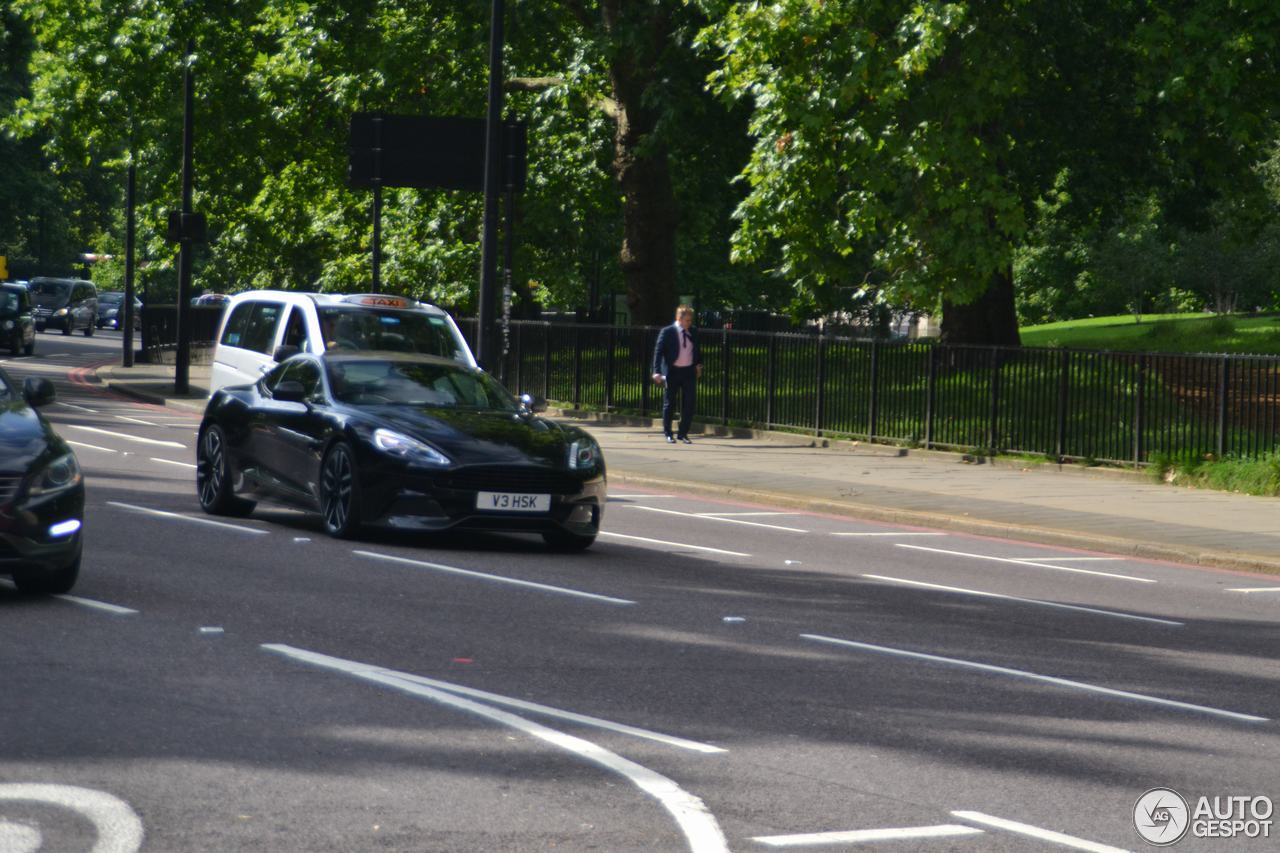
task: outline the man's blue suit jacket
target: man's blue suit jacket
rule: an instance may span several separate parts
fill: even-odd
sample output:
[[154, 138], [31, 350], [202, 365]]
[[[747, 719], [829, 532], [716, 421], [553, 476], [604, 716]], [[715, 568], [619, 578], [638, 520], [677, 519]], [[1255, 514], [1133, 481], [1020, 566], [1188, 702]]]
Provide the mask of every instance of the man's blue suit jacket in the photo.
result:
[[[678, 323], [664, 327], [659, 334], [655, 348], [652, 373], [665, 376], [680, 354], [680, 335], [681, 329]], [[701, 357], [700, 348], [695, 331], [691, 328], [689, 333], [693, 347], [693, 365], [701, 365]]]

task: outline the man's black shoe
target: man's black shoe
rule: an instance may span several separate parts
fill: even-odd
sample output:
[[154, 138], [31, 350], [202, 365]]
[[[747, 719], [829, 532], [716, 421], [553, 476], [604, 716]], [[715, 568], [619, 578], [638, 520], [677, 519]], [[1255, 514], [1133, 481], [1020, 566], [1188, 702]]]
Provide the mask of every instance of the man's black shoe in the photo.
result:
[[682, 437], [681, 436], [679, 440], [685, 444], [692, 444], [692, 443], [691, 439], [686, 436]]
[[676, 443], [675, 437], [669, 434], [665, 436], [667, 443], [672, 444]]

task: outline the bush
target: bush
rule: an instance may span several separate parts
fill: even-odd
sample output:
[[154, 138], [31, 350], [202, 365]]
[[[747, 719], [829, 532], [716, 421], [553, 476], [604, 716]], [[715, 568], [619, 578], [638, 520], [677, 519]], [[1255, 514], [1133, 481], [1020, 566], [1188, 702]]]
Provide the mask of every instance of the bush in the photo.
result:
[[1216, 336], [1228, 336], [1234, 334], [1237, 329], [1237, 323], [1233, 317], [1226, 315], [1216, 315], [1210, 321], [1208, 325], [1209, 331]]

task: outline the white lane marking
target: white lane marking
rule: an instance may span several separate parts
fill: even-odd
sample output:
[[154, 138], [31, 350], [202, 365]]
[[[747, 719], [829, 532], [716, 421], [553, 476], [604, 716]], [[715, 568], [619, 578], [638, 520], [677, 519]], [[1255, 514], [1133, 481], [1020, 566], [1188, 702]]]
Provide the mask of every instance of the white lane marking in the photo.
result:
[[225, 632], [224, 628], [216, 626], [204, 626], [199, 628], [199, 634], [206, 635], [222, 634]]
[[138, 419], [120, 415], [114, 415], [115, 418], [128, 422], [143, 425], [154, 427], [158, 427], [162, 425], [152, 422]]
[[947, 536], [947, 533], [936, 532], [895, 531], [897, 532], [831, 532], [832, 536], [853, 537], [928, 537]]
[[724, 522], [795, 533], [808, 533], [807, 530], [783, 526], [773, 525], [733, 518], [726, 518], [712, 515], [694, 514], [654, 507], [639, 505], [634, 505], [630, 508], [657, 513]]
[[143, 825], [138, 816], [127, 803], [105, 792], [75, 786], [46, 784], [0, 784], [0, 801], [20, 801], [50, 804], [73, 811], [89, 820], [97, 831], [97, 839], [89, 853], [136, 853], [141, 847], [144, 834]]
[[41, 848], [43, 841], [41, 834], [37, 829], [20, 824], [8, 822], [0, 818], [0, 850], [8, 851], [8, 853], [35, 853]]
[[182, 462], [155, 457], [149, 457], [151, 461], [161, 463], [179, 466], [194, 470], [198, 467], [196, 464]]
[[68, 427], [89, 432], [111, 436], [140, 443], [186, 449], [186, 446], [178, 442], [163, 440], [158, 440], [92, 427], [75, 424], [69, 424]]
[[1260, 588], [1232, 588], [1225, 590], [1228, 592], [1235, 592], [1247, 594], [1260, 592], [1267, 593], [1273, 593], [1280, 592], [1280, 587], [1262, 587]]
[[988, 555], [932, 548], [899, 543], [895, 543], [896, 547], [955, 556], [974, 558], [1006, 563], [1030, 566], [1067, 572], [1097, 576], [1134, 582], [1154, 584], [1156, 580], [1126, 575], [1090, 570], [1079, 568], [1053, 565], [1042, 561], [1036, 561], [999, 557]]
[[129, 615], [138, 614], [137, 610], [132, 609], [108, 603], [66, 594], [55, 595], [56, 598], [79, 605], [119, 615]]
[[1135, 620], [1180, 627], [1185, 626], [1182, 622], [1081, 606], [975, 590], [873, 574], [862, 574], [863, 577], [900, 584], [964, 594], [1057, 608], [1105, 616]]
[[150, 515], [157, 517], [183, 521], [254, 534], [266, 534], [268, 531], [240, 525], [232, 524], [160, 510], [113, 501], [106, 501], [107, 505]]
[[467, 696], [493, 704], [501, 705], [649, 740], [692, 751], [708, 754], [726, 753], [726, 749], [706, 744], [535, 703], [435, 679], [338, 658], [285, 645], [277, 644], [263, 647], [301, 661], [350, 673], [372, 672], [460, 695]]
[[1124, 848], [1118, 848], [1078, 838], [1065, 834], [1043, 829], [1029, 825], [972, 811], [951, 811], [952, 816], [978, 824], [1024, 835], [1075, 849], [1092, 853], [1125, 853]]
[[339, 670], [361, 679], [374, 682], [497, 722], [570, 752], [625, 777], [641, 790], [657, 800], [675, 819], [694, 853], [728, 853], [728, 844], [717, 822], [701, 799], [686, 792], [670, 779], [584, 739], [558, 731], [516, 715], [425, 684], [411, 682], [389, 671], [339, 659], [316, 655], [284, 645], [262, 645], [264, 649], [310, 663]]
[[1249, 722], [1268, 722], [1267, 718], [1115, 689], [1016, 669], [876, 645], [811, 634], [800, 634], [802, 638], [827, 644], [957, 666], [1032, 680], [1059, 686], [1187, 710]]
[[57, 405], [73, 409], [84, 412], [96, 414], [100, 412], [97, 410], [74, 404], [68, 403], [64, 401], [57, 401]]
[[675, 495], [663, 494], [611, 494], [607, 496], [610, 499], [616, 498], [623, 499], [661, 498], [672, 498], [676, 497]]
[[1125, 561], [1127, 558], [1113, 557], [1081, 557], [1059, 556], [1029, 555], [1031, 556], [1023, 556], [1011, 557], [1008, 559], [1018, 559], [1032, 561], [1038, 561], [1051, 560], [1055, 562], [1102, 562]]
[[633, 605], [634, 601], [617, 598], [561, 587], [484, 573], [450, 566], [361, 550], [353, 550], [353, 554], [374, 559], [401, 563], [427, 569], [466, 576], [496, 582], [536, 589], [544, 591], [590, 599], [618, 605]]
[[66, 440], [67, 444], [78, 447], [111, 453], [120, 452], [115, 449], [103, 447], [79, 442], [72, 440]]
[[731, 556], [744, 557], [751, 557], [749, 554], [703, 546], [671, 542], [643, 537], [622, 534], [605, 531], [600, 531], [599, 535], [621, 539], [648, 543], [681, 550], [695, 550]]
[[983, 830], [952, 824], [930, 826], [863, 830], [753, 837], [754, 841], [770, 847], [790, 847], [860, 843], [865, 842], [902, 840], [983, 834]]
[[802, 513], [773, 511], [760, 511], [756, 512], [705, 512], [696, 514], [705, 517], [715, 517], [719, 516], [728, 517], [743, 516], [741, 517], [762, 516], [796, 516]]

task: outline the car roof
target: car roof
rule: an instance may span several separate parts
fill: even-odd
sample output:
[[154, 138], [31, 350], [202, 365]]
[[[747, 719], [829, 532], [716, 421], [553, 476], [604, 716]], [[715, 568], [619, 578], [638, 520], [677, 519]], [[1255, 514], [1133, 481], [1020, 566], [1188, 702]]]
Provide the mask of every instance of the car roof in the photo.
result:
[[25, 285], [17, 283], [3, 282], [5, 283], [0, 283], [0, 288], [11, 291], [20, 291], [25, 292], [27, 289]]
[[408, 297], [395, 297], [411, 303], [402, 307], [388, 305], [384, 306], [361, 305], [350, 301], [353, 297], [365, 297], [394, 296], [367, 292], [339, 293], [327, 293], [275, 290], [255, 290], [239, 293], [232, 297], [233, 302], [238, 303], [252, 299], [273, 299], [291, 302], [303, 299], [308, 300], [318, 307], [332, 307], [356, 309], [361, 308], [376, 308], [380, 310], [410, 311], [423, 312], [438, 316], [447, 316], [446, 312], [438, 306]]

